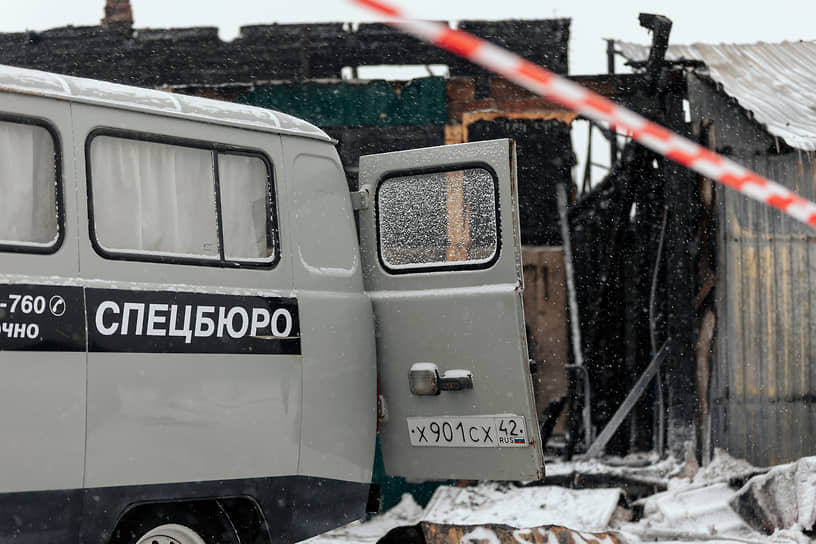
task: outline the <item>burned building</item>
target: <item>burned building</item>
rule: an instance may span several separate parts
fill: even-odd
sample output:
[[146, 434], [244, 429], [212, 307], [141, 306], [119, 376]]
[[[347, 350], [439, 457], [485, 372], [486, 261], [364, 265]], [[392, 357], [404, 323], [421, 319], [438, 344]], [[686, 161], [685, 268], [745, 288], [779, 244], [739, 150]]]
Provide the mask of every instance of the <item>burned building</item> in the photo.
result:
[[[774, 464], [813, 454], [816, 431], [816, 348], [813, 344], [814, 272], [810, 259], [815, 238], [814, 230], [767, 206], [704, 179], [702, 202], [710, 207], [717, 227], [711, 269], [702, 281], [716, 292], [713, 310], [700, 325], [700, 337], [709, 339], [716, 320], [716, 330], [711, 359], [698, 357], [698, 385], [705, 439], [736, 456], [744, 457], [757, 464]], [[689, 119], [700, 142], [721, 154], [813, 201], [816, 196], [816, 109], [813, 87], [816, 41], [776, 43], [669, 46], [667, 61], [694, 67], [686, 76]], [[636, 62], [645, 59], [647, 48], [625, 43], [616, 45], [625, 57]]]

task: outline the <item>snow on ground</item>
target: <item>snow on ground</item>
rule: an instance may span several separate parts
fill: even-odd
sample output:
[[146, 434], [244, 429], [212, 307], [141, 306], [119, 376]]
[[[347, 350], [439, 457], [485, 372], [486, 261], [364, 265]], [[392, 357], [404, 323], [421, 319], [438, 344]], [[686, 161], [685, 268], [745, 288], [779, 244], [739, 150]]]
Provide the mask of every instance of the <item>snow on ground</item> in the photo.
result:
[[[713, 460], [705, 467], [692, 474], [675, 460], [646, 456], [547, 464], [547, 476], [578, 474], [607, 474], [657, 482], [667, 490], [628, 504], [621, 488], [571, 489], [555, 486], [519, 485], [493, 482], [466, 487], [440, 487], [424, 510], [407, 493], [396, 507], [365, 522], [352, 524], [309, 540], [309, 544], [373, 544], [392, 529], [424, 522], [443, 525], [505, 525], [518, 528], [558, 525], [579, 531], [616, 531], [624, 541], [633, 544], [660, 543], [787, 544], [816, 544], [810, 537], [816, 518], [816, 458], [804, 458], [797, 463], [773, 468], [766, 474], [754, 477], [739, 492], [743, 496], [750, 491], [762, 501], [789, 515], [785, 519], [795, 520], [789, 526], [779, 527], [771, 536], [756, 531], [749, 525], [759, 526], [757, 520], [747, 523], [730, 507], [739, 491], [728, 484], [764, 471], [718, 451]], [[643, 513], [637, 522], [624, 521], [630, 512], [619, 505], [627, 505]]]
[[535, 527], [549, 524], [566, 526], [579, 531], [602, 531], [606, 529], [622, 494], [619, 489], [574, 490], [561, 487], [549, 486], [520, 488], [511, 485], [491, 482], [471, 487], [442, 487], [434, 494], [423, 515], [423, 520], [440, 524], [476, 525], [485, 524], [503, 524], [518, 528]]

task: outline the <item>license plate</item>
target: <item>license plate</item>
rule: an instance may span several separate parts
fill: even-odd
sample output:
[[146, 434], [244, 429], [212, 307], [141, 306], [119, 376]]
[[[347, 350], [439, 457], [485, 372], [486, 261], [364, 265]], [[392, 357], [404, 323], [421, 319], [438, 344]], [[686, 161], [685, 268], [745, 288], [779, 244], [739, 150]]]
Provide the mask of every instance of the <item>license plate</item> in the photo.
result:
[[408, 417], [407, 421], [411, 446], [428, 447], [525, 447], [529, 445], [529, 441], [524, 417], [513, 415], [486, 415], [482, 416], [466, 416]]

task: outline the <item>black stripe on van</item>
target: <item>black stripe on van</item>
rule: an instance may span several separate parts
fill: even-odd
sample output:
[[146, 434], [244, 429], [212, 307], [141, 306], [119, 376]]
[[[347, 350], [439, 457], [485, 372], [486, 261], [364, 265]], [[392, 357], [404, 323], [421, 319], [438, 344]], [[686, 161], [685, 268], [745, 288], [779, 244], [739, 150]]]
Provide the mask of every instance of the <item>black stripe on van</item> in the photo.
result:
[[50, 544], [107, 544], [119, 520], [134, 508], [158, 504], [179, 503], [212, 499], [247, 498], [253, 500], [262, 513], [272, 542], [296, 542], [362, 518], [365, 514], [370, 484], [304, 476], [285, 476], [228, 480], [78, 489], [0, 493], [0, 543], [30, 544], [46, 542]]
[[76, 351], [128, 353], [259, 354], [297, 355], [301, 353], [300, 328], [298, 304], [295, 298], [166, 291], [146, 291], [23, 284], [1, 284], [0, 289], [0, 351]]
[[83, 288], [72, 286], [35, 285], [25, 284], [1, 284], [0, 289], [0, 351], [85, 351], [86, 347], [85, 317]]
[[85, 289], [89, 335], [88, 352], [260, 354], [278, 354], [295, 355], [301, 353], [300, 330], [297, 301], [293, 298], [267, 297], [160, 291], [129, 291], [106, 289]]

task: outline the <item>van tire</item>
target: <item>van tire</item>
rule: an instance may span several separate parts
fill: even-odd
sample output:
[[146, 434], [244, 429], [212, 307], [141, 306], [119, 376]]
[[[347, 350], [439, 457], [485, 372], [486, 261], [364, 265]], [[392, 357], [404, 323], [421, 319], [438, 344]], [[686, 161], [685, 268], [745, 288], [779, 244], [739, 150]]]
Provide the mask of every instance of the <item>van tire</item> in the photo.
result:
[[208, 544], [196, 531], [186, 526], [178, 524], [163, 524], [151, 530], [137, 540], [137, 544]]
[[139, 512], [121, 521], [114, 534], [110, 544], [239, 544], [240, 541], [226, 513], [214, 502], [195, 502], [139, 508]]

